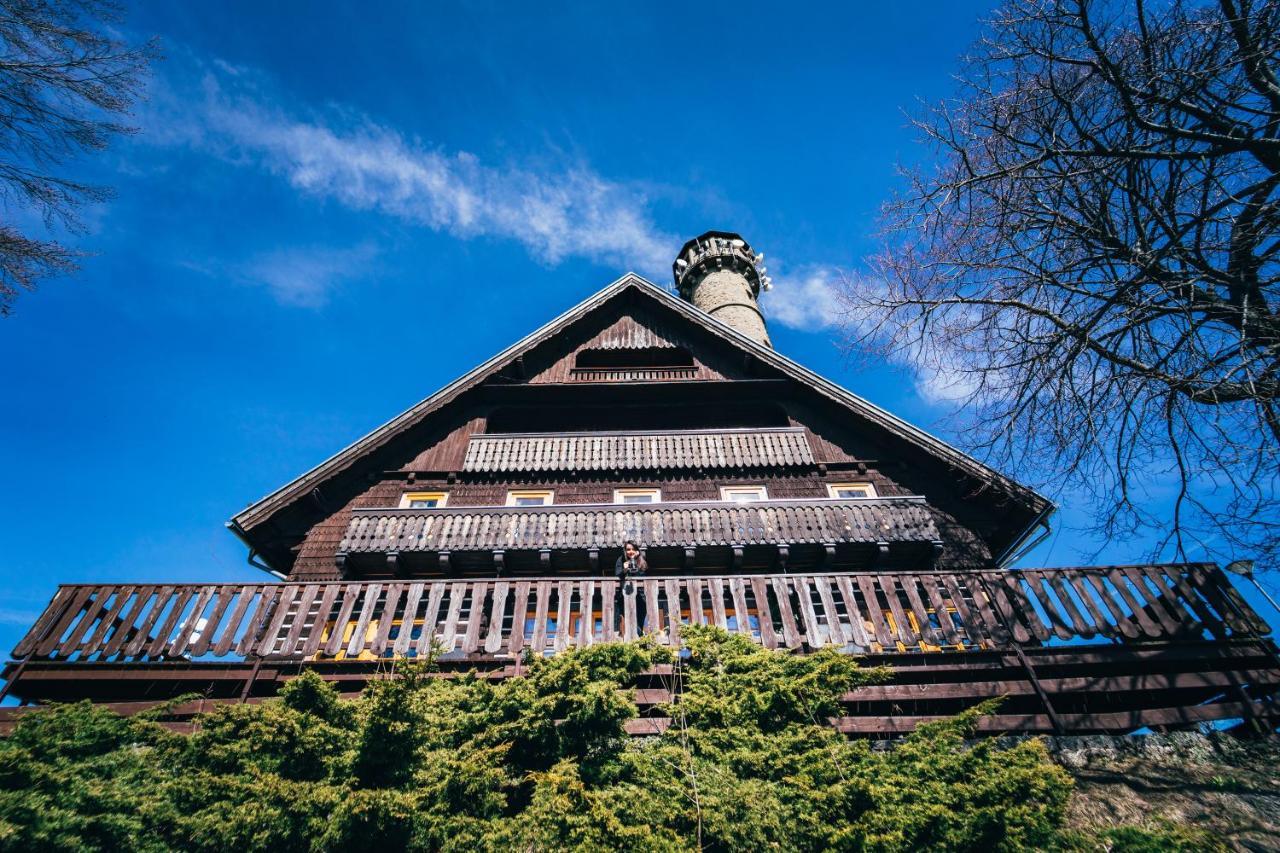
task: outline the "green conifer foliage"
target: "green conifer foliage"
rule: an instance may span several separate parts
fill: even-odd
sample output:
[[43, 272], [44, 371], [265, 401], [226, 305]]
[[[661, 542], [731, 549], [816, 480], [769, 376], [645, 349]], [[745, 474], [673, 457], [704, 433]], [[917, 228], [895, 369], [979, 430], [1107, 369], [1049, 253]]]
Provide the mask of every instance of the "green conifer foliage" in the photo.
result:
[[[1007, 747], [965, 739], [987, 705], [921, 730], [887, 750], [844, 738], [827, 725], [845, 691], [884, 676], [832, 651], [804, 656], [766, 650], [717, 628], [687, 627], [687, 652], [673, 667], [680, 700], [664, 709], [674, 722], [661, 737], [629, 738], [623, 727], [638, 712], [628, 685], [653, 664], [672, 662], [670, 653], [652, 642], [601, 645], [528, 661], [528, 675], [497, 682], [476, 676], [444, 677], [421, 665], [403, 664], [398, 678], [377, 682], [355, 700], [343, 700], [318, 675], [306, 673], [288, 683], [278, 701], [220, 707], [202, 716], [195, 734], [175, 734], [145, 716], [124, 718], [81, 702], [27, 716], [0, 746], [0, 850], [519, 850], [922, 850], [1105, 849], [1060, 829], [1072, 782], [1036, 740]], [[1127, 849], [1179, 849], [1135, 829], [1122, 836]]]

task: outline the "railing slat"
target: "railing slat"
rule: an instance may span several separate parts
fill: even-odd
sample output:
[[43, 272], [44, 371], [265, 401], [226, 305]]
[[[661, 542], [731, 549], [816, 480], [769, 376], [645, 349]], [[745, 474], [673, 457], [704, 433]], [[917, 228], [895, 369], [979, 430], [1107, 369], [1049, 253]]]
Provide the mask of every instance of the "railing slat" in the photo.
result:
[[52, 625], [59, 620], [75, 595], [75, 589], [68, 587], [60, 587], [35, 623], [14, 648], [11, 655], [16, 659], [22, 659], [33, 652], [46, 631], [51, 629]]

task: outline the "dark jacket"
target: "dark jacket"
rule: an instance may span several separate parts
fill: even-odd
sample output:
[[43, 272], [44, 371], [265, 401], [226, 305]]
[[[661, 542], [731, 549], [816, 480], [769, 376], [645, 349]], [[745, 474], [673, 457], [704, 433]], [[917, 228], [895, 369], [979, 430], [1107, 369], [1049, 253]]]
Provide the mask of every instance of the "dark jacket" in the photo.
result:
[[623, 579], [628, 576], [633, 577], [644, 575], [647, 570], [647, 563], [642, 553], [635, 558], [635, 568], [629, 572], [625, 569], [626, 558], [625, 553], [617, 559], [615, 566], [614, 573], [617, 578]]

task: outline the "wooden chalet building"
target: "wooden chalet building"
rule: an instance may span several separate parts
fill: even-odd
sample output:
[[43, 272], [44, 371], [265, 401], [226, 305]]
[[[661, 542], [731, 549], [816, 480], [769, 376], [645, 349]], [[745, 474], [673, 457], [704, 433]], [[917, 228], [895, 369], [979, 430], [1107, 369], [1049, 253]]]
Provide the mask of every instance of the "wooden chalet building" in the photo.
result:
[[[673, 267], [679, 297], [634, 275], [625, 276], [308, 472], [240, 512], [227, 525], [246, 543], [252, 563], [275, 576], [254, 584], [62, 585], [4, 669], [5, 692], [31, 704], [87, 698], [129, 711], [193, 690], [208, 699], [172, 710], [176, 721], [215, 701], [256, 701], [307, 667], [353, 690], [437, 645], [444, 668], [478, 669], [499, 677], [517, 673], [525, 657], [648, 633], [675, 644], [679, 623], [711, 623], [796, 653], [830, 645], [896, 667], [893, 682], [852, 692], [836, 725], [851, 734], [891, 734], [997, 694], [1010, 698], [984, 725], [990, 731], [1121, 732], [1227, 718], [1269, 721], [1280, 668], [1268, 628], [1216, 566], [1202, 564], [1015, 570], [1005, 567], [1047, 524], [1051, 502], [943, 442], [805, 369], [772, 348], [756, 299], [762, 285], [753, 250], [736, 234], [712, 231], [684, 245]], [[619, 594], [613, 566], [628, 538], [640, 543], [650, 568], [631, 596]], [[655, 703], [669, 699], [662, 671], [636, 685], [648, 715], [632, 724], [637, 733], [664, 727]]]

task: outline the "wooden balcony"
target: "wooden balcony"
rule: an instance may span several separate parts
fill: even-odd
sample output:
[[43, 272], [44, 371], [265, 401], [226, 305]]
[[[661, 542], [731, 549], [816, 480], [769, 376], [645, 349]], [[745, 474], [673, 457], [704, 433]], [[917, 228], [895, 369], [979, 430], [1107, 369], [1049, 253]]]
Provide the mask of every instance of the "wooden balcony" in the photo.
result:
[[14, 659], [130, 661], [247, 657], [295, 659], [422, 656], [435, 645], [442, 656], [513, 658], [527, 651], [538, 654], [652, 633], [663, 643], [677, 644], [680, 623], [713, 624], [744, 635], [769, 648], [814, 649], [830, 646], [860, 652], [996, 649], [1100, 638], [1118, 642], [1188, 641], [1262, 635], [1270, 631], [1215, 566], [1191, 565], [978, 572], [844, 573], [759, 576], [648, 577], [634, 581], [635, 594], [622, 596], [613, 578], [181, 585], [63, 585], [13, 654]]
[[479, 435], [472, 435], [462, 469], [471, 472], [604, 471], [646, 469], [664, 469], [668, 470], [746, 468], [813, 465], [814, 457], [804, 429], [800, 428], [760, 429]]
[[[767, 569], [794, 556], [811, 565], [836, 555], [837, 547], [862, 546], [861, 564], [895, 551], [919, 564], [940, 545], [940, 535], [924, 497], [779, 500], [751, 502], [668, 502], [638, 505], [604, 504], [572, 504], [532, 507], [454, 507], [435, 509], [356, 509], [337, 552], [340, 567], [359, 570], [361, 554], [407, 561], [423, 555], [497, 554], [498, 566], [524, 551], [533, 567], [550, 568], [553, 551], [573, 569], [598, 571], [601, 552], [610, 560], [628, 539], [648, 550], [650, 565], [686, 566], [714, 564], [741, 567], [745, 550], [755, 551], [754, 565]], [[364, 570], [378, 562], [364, 559]]]
[[[196, 692], [206, 699], [168, 713], [178, 728], [215, 702], [260, 700], [307, 667], [350, 691], [393, 672], [396, 661], [434, 655], [446, 671], [473, 667], [495, 678], [519, 674], [526, 658], [648, 633], [664, 644], [679, 644], [681, 624], [714, 624], [768, 647], [803, 652], [832, 647], [894, 667], [890, 683], [854, 690], [833, 725], [853, 735], [896, 734], [990, 696], [1009, 696], [998, 715], [983, 722], [986, 732], [1130, 731], [1141, 726], [1192, 727], [1206, 720], [1242, 718], [1273, 726], [1280, 667], [1268, 629], [1215, 566], [1194, 564], [989, 572], [873, 572], [754, 575], [652, 576], [636, 580], [632, 594], [621, 594], [617, 580], [598, 577], [419, 581], [185, 585], [63, 585], [18, 646], [4, 672], [7, 693], [33, 702], [91, 699], [130, 714], [170, 697]], [[628, 726], [633, 733], [654, 734], [668, 724], [658, 704], [671, 699], [670, 667], [637, 683], [644, 716]], [[0, 732], [11, 726], [23, 709], [0, 711]]]

